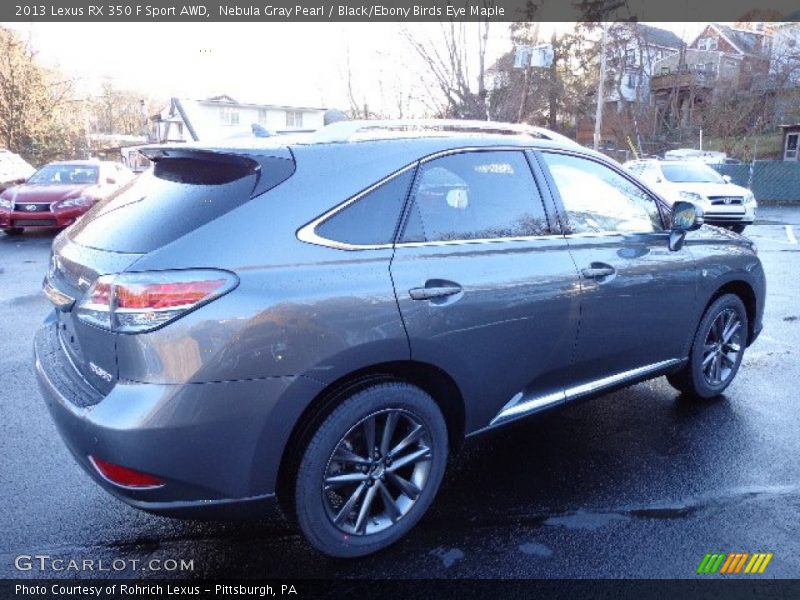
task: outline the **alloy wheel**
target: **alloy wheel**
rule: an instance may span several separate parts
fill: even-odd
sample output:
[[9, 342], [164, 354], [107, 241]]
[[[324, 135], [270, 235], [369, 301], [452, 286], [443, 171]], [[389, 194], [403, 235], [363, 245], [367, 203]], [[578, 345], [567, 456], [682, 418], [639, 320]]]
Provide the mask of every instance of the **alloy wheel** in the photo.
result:
[[703, 353], [702, 370], [706, 382], [715, 387], [728, 381], [737, 365], [742, 349], [742, 322], [735, 310], [731, 308], [726, 308], [714, 319], [706, 336]]
[[347, 431], [337, 444], [327, 463], [322, 484], [323, 499], [326, 512], [333, 525], [347, 535], [365, 536], [388, 529], [409, 512], [418, 499], [428, 480], [431, 466], [432, 446], [429, 433], [419, 418], [404, 409], [385, 409], [367, 416]]

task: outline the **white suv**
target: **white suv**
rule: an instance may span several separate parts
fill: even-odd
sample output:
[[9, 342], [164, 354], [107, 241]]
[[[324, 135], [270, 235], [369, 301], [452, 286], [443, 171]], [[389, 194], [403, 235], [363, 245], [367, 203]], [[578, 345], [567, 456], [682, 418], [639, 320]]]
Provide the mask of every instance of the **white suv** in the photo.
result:
[[756, 216], [757, 204], [753, 193], [746, 188], [731, 183], [729, 177], [721, 175], [709, 166], [699, 161], [663, 161], [651, 159], [629, 161], [623, 165], [661, 195], [670, 205], [679, 200], [689, 201], [701, 206], [705, 213], [705, 222], [726, 227], [738, 233], [742, 233], [747, 225], [752, 224]]

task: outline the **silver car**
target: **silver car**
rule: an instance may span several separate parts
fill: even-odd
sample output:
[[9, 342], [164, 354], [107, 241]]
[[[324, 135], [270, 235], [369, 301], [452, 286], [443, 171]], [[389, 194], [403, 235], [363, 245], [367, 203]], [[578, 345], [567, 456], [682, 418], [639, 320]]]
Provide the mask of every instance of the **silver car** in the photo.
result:
[[380, 550], [406, 534], [432, 504], [450, 455], [468, 438], [529, 416], [663, 374], [683, 394], [701, 399], [720, 395], [734, 379], [745, 351], [761, 330], [766, 285], [761, 264], [750, 241], [720, 229], [702, 227], [702, 209], [684, 201], [668, 207], [639, 181], [601, 155], [540, 131], [499, 124], [342, 122], [310, 135], [239, 141], [227, 147], [159, 146], [144, 151], [155, 166], [127, 189], [95, 205], [85, 217], [56, 237], [44, 288], [55, 307], [35, 338], [35, 366], [45, 401], [73, 457], [99, 485], [130, 505], [162, 515], [221, 518], [262, 515], [278, 503], [318, 550], [349, 558]]

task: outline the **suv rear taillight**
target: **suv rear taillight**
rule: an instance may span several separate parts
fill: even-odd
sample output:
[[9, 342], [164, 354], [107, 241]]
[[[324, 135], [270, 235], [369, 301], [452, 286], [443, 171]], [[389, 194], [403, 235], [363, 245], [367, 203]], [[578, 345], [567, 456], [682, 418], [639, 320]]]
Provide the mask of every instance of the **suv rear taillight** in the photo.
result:
[[80, 320], [98, 327], [124, 333], [138, 333], [153, 330], [231, 291], [238, 283], [237, 277], [228, 271], [208, 270], [179, 270], [130, 273], [101, 276], [95, 281], [77, 306], [76, 313]]

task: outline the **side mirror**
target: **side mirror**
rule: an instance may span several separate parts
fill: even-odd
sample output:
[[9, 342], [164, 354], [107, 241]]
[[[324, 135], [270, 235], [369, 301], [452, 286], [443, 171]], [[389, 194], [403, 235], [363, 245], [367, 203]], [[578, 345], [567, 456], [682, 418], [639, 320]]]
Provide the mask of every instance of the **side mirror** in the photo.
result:
[[699, 229], [704, 223], [704, 216], [703, 209], [699, 206], [687, 201], [676, 201], [673, 205], [671, 219], [672, 225], [670, 233], [669, 244], [670, 250], [677, 251], [682, 248], [686, 233], [692, 231]]
[[726, 174], [727, 175], [723, 175], [722, 178], [726, 183], [731, 183], [732, 181], [732, 180], [731, 176]]
[[110, 185], [112, 185], [116, 184], [116, 179], [111, 177], [107, 177], [106, 179], [106, 183]]

